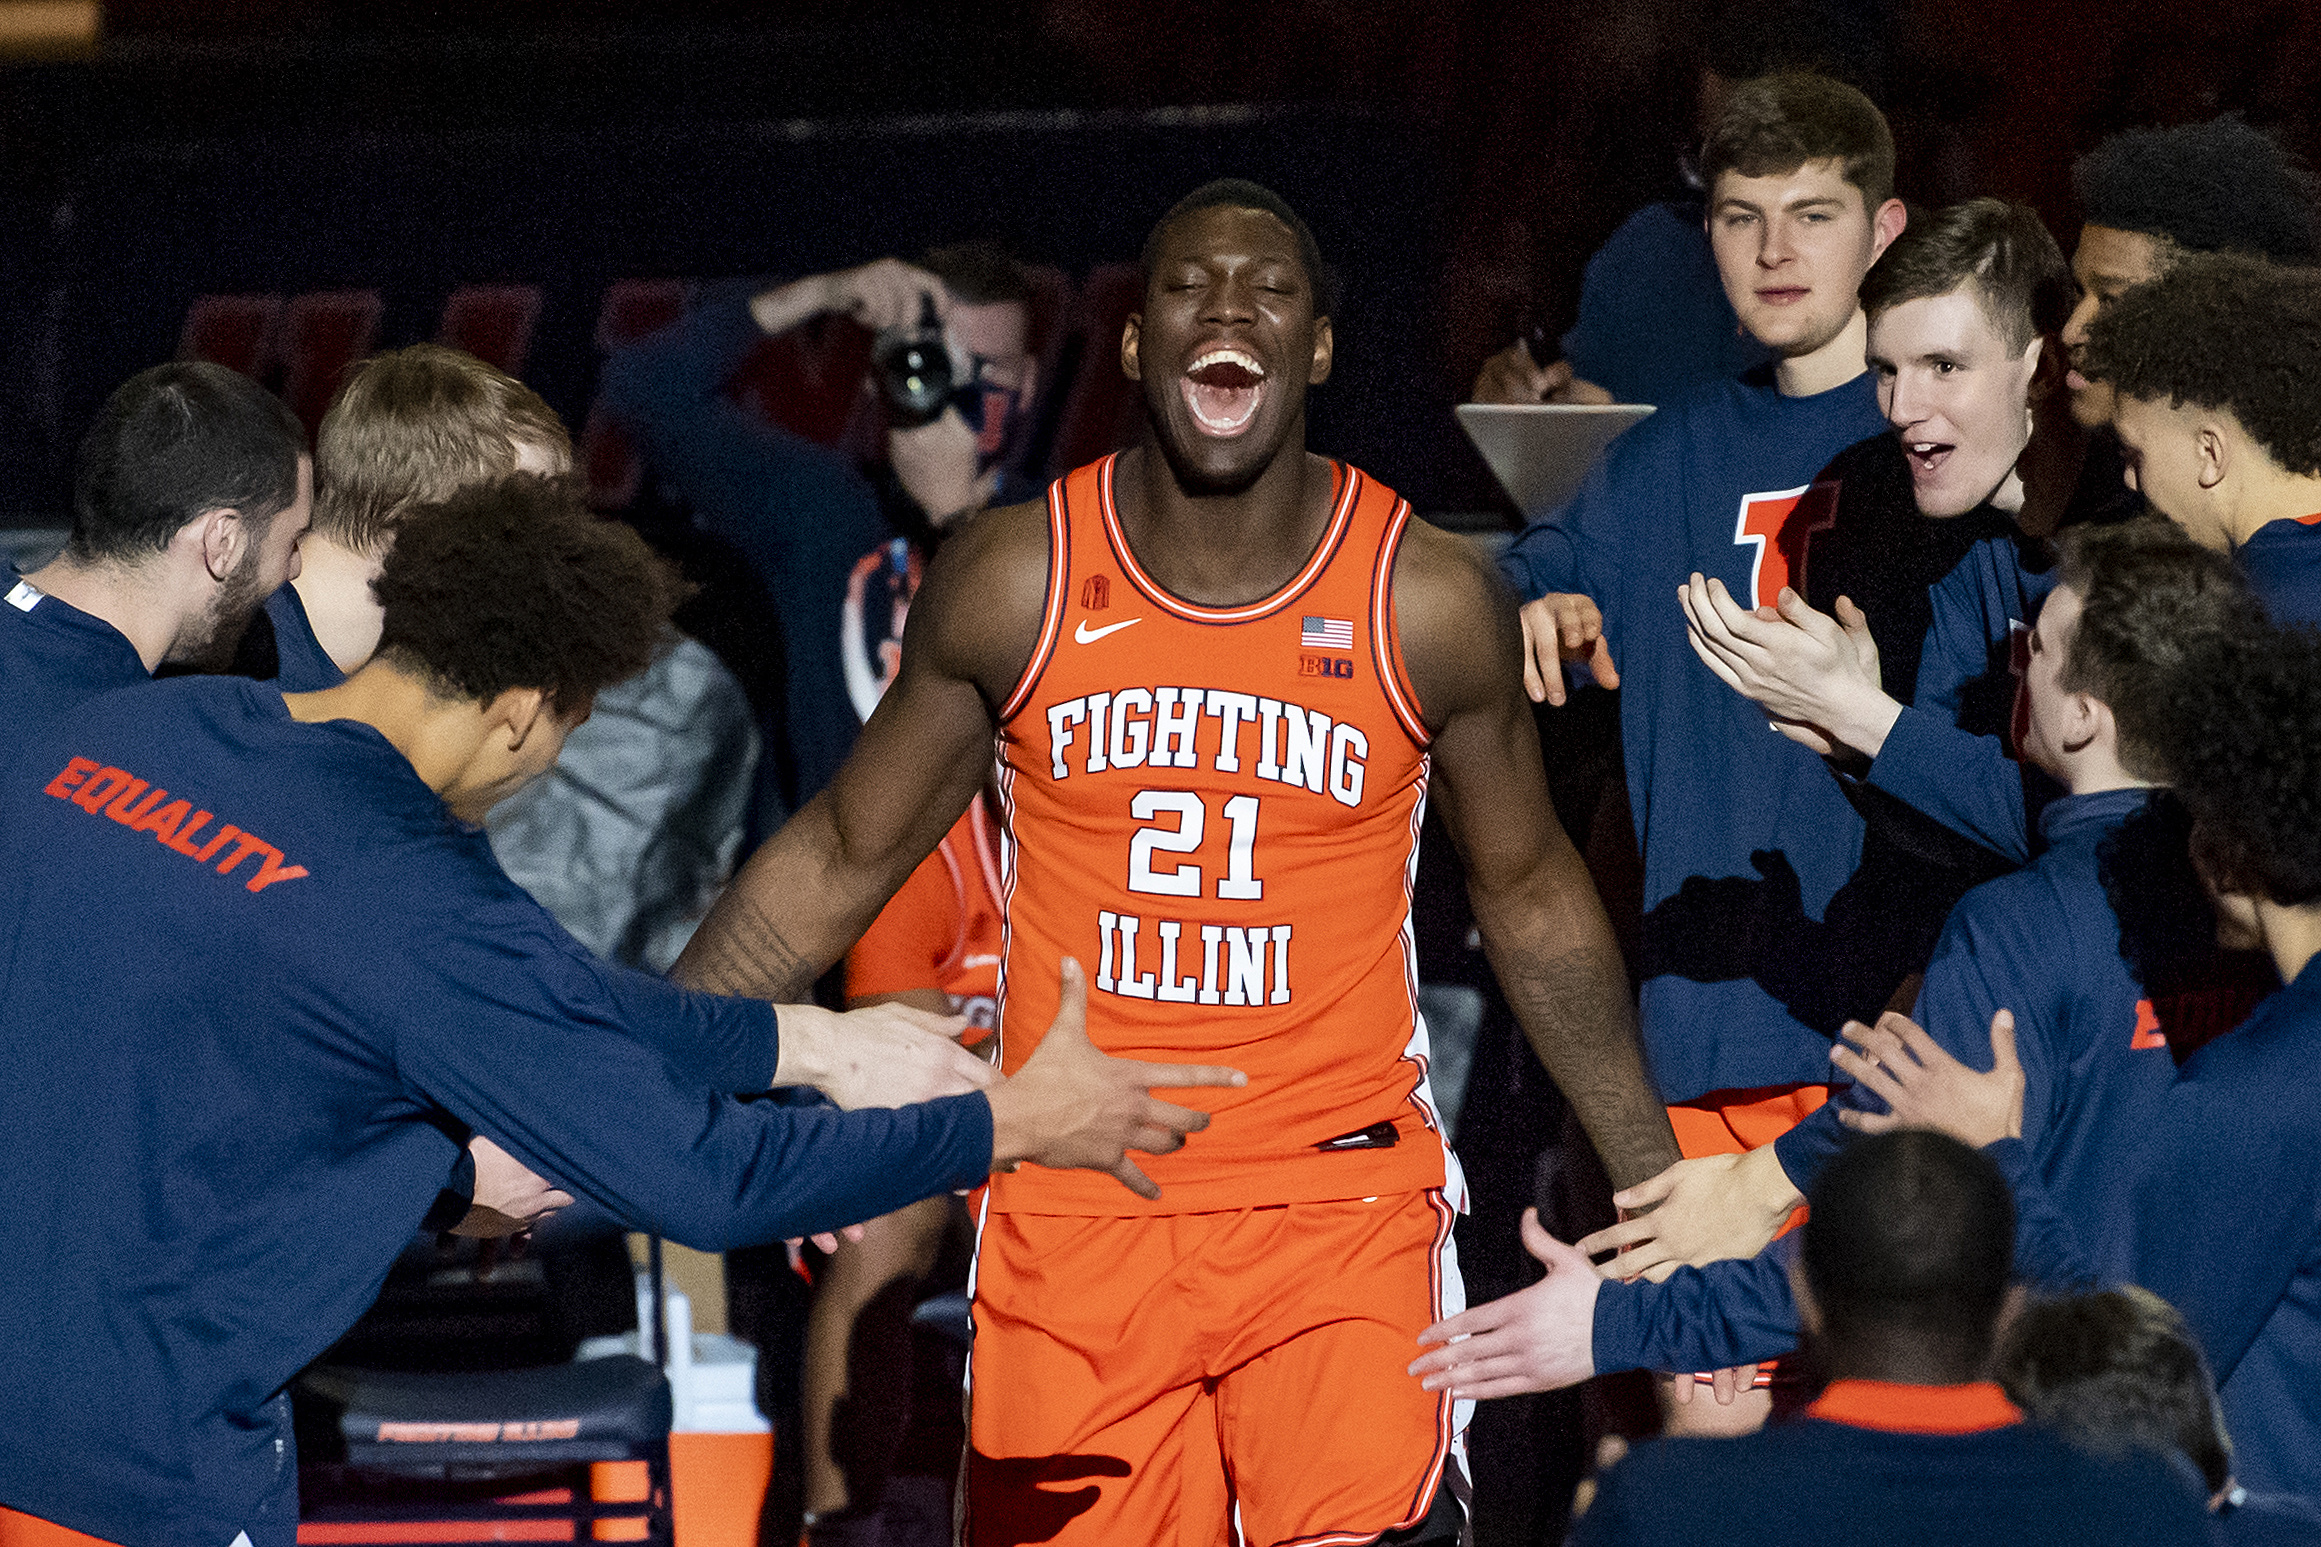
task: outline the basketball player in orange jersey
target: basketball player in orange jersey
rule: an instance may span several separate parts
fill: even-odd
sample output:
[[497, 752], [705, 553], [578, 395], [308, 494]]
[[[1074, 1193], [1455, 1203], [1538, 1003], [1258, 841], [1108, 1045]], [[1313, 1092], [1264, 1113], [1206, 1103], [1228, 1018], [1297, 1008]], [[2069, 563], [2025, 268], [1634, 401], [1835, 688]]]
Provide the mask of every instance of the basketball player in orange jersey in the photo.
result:
[[1428, 1095], [1425, 1028], [1415, 1011], [1409, 888], [1423, 801], [1436, 786], [1468, 866], [1475, 913], [1505, 992], [1619, 1185], [1654, 1174], [1677, 1150], [1642, 1063], [1622, 964], [1589, 879], [1549, 809], [1510, 596], [1461, 542], [1410, 521], [1408, 505], [1355, 469], [1305, 451], [1305, 391], [1329, 376], [1334, 341], [1312, 236], [1280, 198], [1249, 183], [1218, 183], [1180, 202], [1147, 243], [1145, 303], [1123, 332], [1122, 367], [1144, 387], [1149, 427], [1140, 446], [1060, 479], [1044, 503], [987, 512], [942, 549], [913, 605], [900, 672], [836, 781], [745, 867], [678, 965], [686, 981], [755, 994], [798, 991], [844, 948], [969, 801], [996, 751], [1006, 826], [1002, 1066], [1019, 1068], [1054, 1006], [1060, 957], [1090, 966], [1090, 1036], [1122, 1056], [1191, 1056], [1246, 1070], [1247, 1086], [1216, 1092], [1211, 1126], [1193, 1146], [1095, 1182], [1036, 1168], [995, 1177], [980, 1211], [964, 1528], [970, 1544], [1448, 1542], [1461, 1528], [1463, 1407], [1424, 1392], [1402, 1371], [1416, 1330], [1463, 1298], [1450, 1233], [1464, 1191]]

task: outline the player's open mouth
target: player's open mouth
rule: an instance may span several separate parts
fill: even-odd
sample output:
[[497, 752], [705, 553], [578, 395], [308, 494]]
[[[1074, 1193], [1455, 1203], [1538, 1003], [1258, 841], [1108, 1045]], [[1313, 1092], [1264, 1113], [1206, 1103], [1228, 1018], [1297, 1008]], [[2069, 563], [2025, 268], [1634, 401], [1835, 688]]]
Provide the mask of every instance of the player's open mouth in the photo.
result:
[[1937, 471], [1955, 449], [1954, 445], [1924, 441], [1906, 442], [1904, 446], [1906, 455], [1915, 477], [1930, 477]]
[[1198, 428], [1207, 434], [1224, 438], [1240, 434], [1249, 427], [1263, 397], [1265, 368], [1248, 352], [1234, 347], [1216, 347], [1201, 352], [1184, 373], [1179, 386]]

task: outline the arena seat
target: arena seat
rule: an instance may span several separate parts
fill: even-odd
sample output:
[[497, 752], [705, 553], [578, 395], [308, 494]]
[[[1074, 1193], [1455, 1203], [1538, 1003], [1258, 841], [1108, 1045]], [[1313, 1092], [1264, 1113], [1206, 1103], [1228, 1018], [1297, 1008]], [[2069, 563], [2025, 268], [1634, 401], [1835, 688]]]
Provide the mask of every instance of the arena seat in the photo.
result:
[[533, 330], [544, 300], [540, 287], [528, 285], [463, 285], [453, 290], [445, 302], [437, 341], [483, 360], [510, 375], [521, 378], [529, 356]]
[[[292, 1392], [299, 1456], [302, 1547], [386, 1547], [390, 1545], [535, 1541], [639, 1541], [673, 1547], [675, 1528], [670, 1442], [674, 1405], [670, 1381], [657, 1363], [671, 1330], [657, 1315], [641, 1340], [647, 1358], [618, 1353], [572, 1361], [568, 1344], [549, 1363], [517, 1368], [463, 1368], [463, 1355], [446, 1348], [454, 1363], [420, 1368], [405, 1360], [381, 1369], [349, 1361], [361, 1353], [350, 1339], [294, 1381]], [[651, 1305], [663, 1304], [662, 1255], [658, 1239], [650, 1241], [647, 1278]], [[474, 1330], [496, 1342], [489, 1326]]]
[[373, 289], [305, 293], [291, 299], [284, 309], [281, 332], [283, 371], [282, 396], [312, 434], [336, 393], [348, 367], [371, 352], [383, 308], [379, 293]]
[[1140, 387], [1122, 376], [1117, 363], [1120, 339], [1127, 317], [1141, 305], [1144, 281], [1138, 264], [1106, 264], [1093, 269], [1082, 284], [1071, 321], [1075, 363], [1047, 463], [1050, 476], [1056, 476], [1133, 443], [1141, 430], [1143, 407]]
[[[678, 319], [685, 311], [690, 285], [684, 279], [620, 279], [607, 287], [600, 302], [595, 342], [599, 350], [608, 350], [655, 332]], [[634, 502], [642, 487], [642, 463], [632, 438], [599, 404], [592, 402], [580, 440], [579, 460], [594, 505], [603, 510], [622, 510]]]
[[279, 294], [249, 295], [204, 295], [196, 297], [190, 304], [182, 327], [178, 358], [210, 361], [260, 380], [275, 360], [285, 299]]
[[358, 1544], [607, 1540], [673, 1542], [669, 1453], [672, 1395], [663, 1371], [639, 1358], [618, 1355], [528, 1370], [458, 1373], [377, 1372], [325, 1366], [308, 1371], [296, 1384], [302, 1500], [298, 1540], [305, 1547], [354, 1547]]

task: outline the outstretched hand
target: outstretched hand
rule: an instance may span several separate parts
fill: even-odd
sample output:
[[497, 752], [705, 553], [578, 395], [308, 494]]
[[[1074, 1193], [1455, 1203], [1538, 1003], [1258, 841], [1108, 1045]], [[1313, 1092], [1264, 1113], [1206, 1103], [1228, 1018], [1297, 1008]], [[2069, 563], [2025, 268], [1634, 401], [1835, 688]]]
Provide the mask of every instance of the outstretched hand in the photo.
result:
[[1519, 614], [1523, 635], [1524, 685], [1531, 701], [1562, 705], [1566, 700], [1564, 662], [1585, 662], [1598, 686], [1618, 688], [1620, 678], [1603, 632], [1601, 611], [1588, 596], [1570, 593], [1549, 593], [1522, 605]]
[[1874, 1028], [1849, 1021], [1842, 1034], [1859, 1049], [1833, 1045], [1830, 1059], [1848, 1076], [1887, 1103], [1888, 1113], [1841, 1110], [1840, 1121], [1859, 1132], [1877, 1134], [1899, 1127], [1934, 1128], [1976, 1148], [2022, 1134], [2025, 1076], [2017, 1055], [2014, 1021], [2010, 1012], [2001, 1008], [1993, 1017], [1990, 1030], [1994, 1061], [1991, 1071], [1978, 1073], [1955, 1058], [1919, 1026], [1896, 1012], [1887, 1012]]
[[1157, 1199], [1161, 1191], [1126, 1154], [1131, 1150], [1154, 1154], [1171, 1153], [1210, 1122], [1207, 1114], [1157, 1099], [1148, 1093], [1155, 1088], [1243, 1087], [1248, 1077], [1226, 1067], [1151, 1063], [1110, 1057], [1095, 1048], [1086, 1035], [1087, 986], [1081, 964], [1068, 957], [1063, 962], [1059, 1011], [1037, 1049], [1018, 1071], [991, 1090], [995, 1169], [1023, 1160], [1054, 1168], [1086, 1168], [1105, 1172], [1142, 1198]]
[[1521, 1226], [1523, 1245], [1548, 1268], [1546, 1277], [1530, 1287], [1434, 1324], [1418, 1334], [1421, 1345], [1440, 1345], [1407, 1366], [1428, 1391], [1449, 1390], [1456, 1399], [1484, 1399], [1559, 1389], [1594, 1376], [1592, 1343], [1594, 1307], [1603, 1282], [1582, 1252], [1555, 1239], [1539, 1222], [1536, 1209], [1526, 1209]]
[[1741, 1155], [1720, 1155], [1681, 1160], [1654, 1177], [1616, 1194], [1613, 1201], [1624, 1211], [1650, 1209], [1578, 1241], [1576, 1249], [1592, 1258], [1609, 1250], [1619, 1253], [1597, 1270], [1605, 1277], [1662, 1279], [1681, 1265], [1700, 1266], [1719, 1259], [1753, 1256], [1777, 1234], [1801, 1199], [1768, 1145]]
[[1695, 572], [1677, 594], [1687, 622], [1688, 641], [1706, 666], [1737, 693], [1764, 708], [1779, 731], [1825, 755], [1841, 744], [1874, 757], [1901, 706], [1882, 691], [1879, 654], [1865, 615], [1849, 598], [1839, 598], [1835, 618], [1812, 607], [1792, 587], [1782, 586], [1773, 608], [1743, 609], [1719, 579]]
[[573, 1197], [532, 1171], [494, 1142], [479, 1134], [471, 1136], [468, 1148], [476, 1169], [470, 1211], [448, 1232], [458, 1236], [489, 1239], [514, 1235], [532, 1227], [573, 1202]]
[[812, 1085], [843, 1109], [902, 1106], [991, 1087], [999, 1078], [989, 1065], [960, 1046], [957, 1038], [966, 1028], [965, 1020], [889, 1002], [837, 1014], [809, 1005], [780, 1006], [780, 1043], [775, 1085]]

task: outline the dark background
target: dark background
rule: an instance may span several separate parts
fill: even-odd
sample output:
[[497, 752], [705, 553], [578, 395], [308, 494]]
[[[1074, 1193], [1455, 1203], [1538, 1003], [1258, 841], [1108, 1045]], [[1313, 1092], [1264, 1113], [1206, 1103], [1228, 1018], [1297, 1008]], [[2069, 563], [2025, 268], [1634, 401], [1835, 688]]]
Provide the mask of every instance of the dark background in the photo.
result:
[[[602, 291], [618, 278], [808, 273], [965, 234], [991, 234], [1074, 277], [1133, 256], [1155, 216], [1192, 184], [1229, 171], [1273, 183], [1305, 212], [1345, 282], [1339, 376], [1316, 400], [1316, 444], [1364, 463], [1431, 512], [1497, 509], [1495, 492], [1447, 415], [1481, 360], [1529, 316], [1561, 328], [1585, 257], [1632, 207], [1668, 189], [1675, 149], [1690, 132], [1695, 56], [1709, 13], [1671, 0], [1184, 0], [1165, 8], [1103, 0], [965, 0], [937, 5], [475, 0], [443, 5], [312, 0], [114, 0], [93, 49], [0, 62], [0, 524], [61, 526], [71, 446], [92, 407], [123, 376], [178, 352], [188, 305], [199, 295], [376, 290], [378, 347], [434, 336], [445, 296], [461, 284], [531, 284], [543, 298], [524, 375], [579, 429], [593, 397]], [[1830, 31], [1864, 52], [1897, 128], [1906, 195], [1930, 204], [1985, 191], [2031, 200], [2070, 241], [2069, 161], [2106, 131], [2240, 108], [2309, 154], [2321, 124], [2321, 5], [2285, 0], [2097, 6], [2055, 0], [1815, 0]]]
[[[0, 527], [63, 527], [72, 448], [91, 410], [119, 380], [180, 351], [198, 297], [376, 294], [368, 348], [433, 338], [462, 286], [530, 286], [540, 303], [520, 373], [568, 420], [599, 492], [612, 487], [591, 422], [607, 290], [623, 281], [807, 274], [967, 236], [995, 236], [1097, 297], [1174, 198], [1219, 174], [1267, 181], [1305, 213], [1342, 281], [1337, 377], [1314, 400], [1314, 445], [1362, 464], [1434, 516], [1488, 527], [1512, 516], [1449, 415], [1484, 358], [1526, 325], [1567, 326], [1583, 261], [1638, 204], [1673, 192], [1676, 153], [1692, 135], [1706, 6], [1663, 0], [961, 0], [938, 4], [571, 0], [112, 0], [98, 41], [61, 54], [8, 53], [12, 5], [0, 0]], [[1817, 28], [1859, 59], [1896, 128], [1903, 195], [1930, 206], [1985, 192], [2031, 202], [2071, 245], [2070, 161], [2110, 131], [2242, 111], [2311, 159], [2321, 147], [2321, 0], [1786, 0], [1818, 9]], [[1478, 1044], [1459, 1141], [1476, 1194], [1458, 1239], [1469, 1292], [1478, 1301], [1518, 1288], [1536, 1272], [1515, 1242], [1515, 1215], [1532, 1198], [1589, 1198], [1553, 1212], [1573, 1235], [1605, 1193], [1577, 1139], [1541, 1148], [1564, 1122], [1556, 1094], [1494, 997]], [[1482, 1547], [1556, 1538], [1593, 1422], [1576, 1395], [1490, 1404], [1471, 1431]], [[1612, 701], [1586, 693], [1556, 724], [1555, 802], [1583, 847], [1612, 766]], [[1429, 982], [1490, 984], [1467, 938], [1459, 878], [1438, 835], [1421, 872], [1422, 963]], [[1105, 379], [1118, 311], [1086, 307], [1051, 378]], [[785, 381], [858, 371], [862, 354], [810, 349], [776, 363]], [[640, 317], [672, 315], [682, 291], [662, 285]], [[1114, 403], [1085, 417], [1102, 433], [1120, 423]]]

